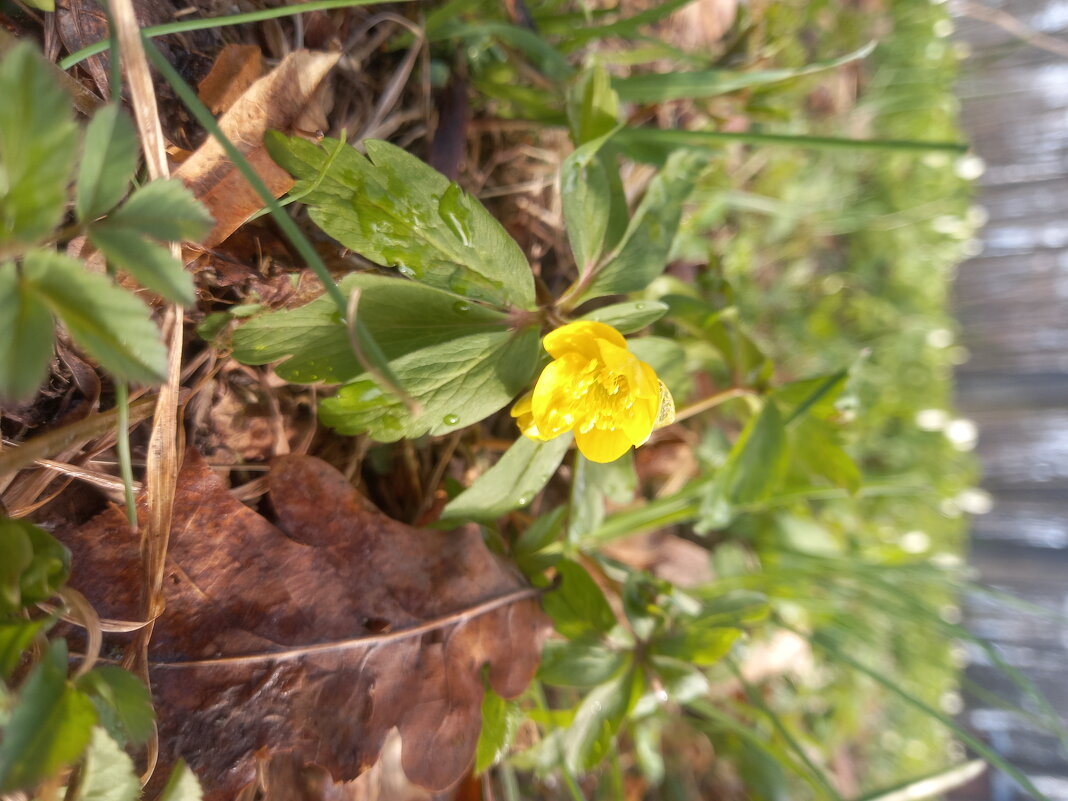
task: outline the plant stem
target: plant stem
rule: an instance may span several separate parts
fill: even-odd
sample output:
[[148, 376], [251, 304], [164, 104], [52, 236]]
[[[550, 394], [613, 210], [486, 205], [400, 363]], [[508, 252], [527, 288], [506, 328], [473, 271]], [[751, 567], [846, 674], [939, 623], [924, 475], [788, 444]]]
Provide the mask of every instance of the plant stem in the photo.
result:
[[133, 484], [132, 464], [129, 440], [129, 409], [128, 386], [125, 382], [116, 382], [115, 389], [117, 414], [116, 439], [120, 474], [123, 482], [126, 513], [132, 531], [137, 532], [138, 528], [138, 523]]

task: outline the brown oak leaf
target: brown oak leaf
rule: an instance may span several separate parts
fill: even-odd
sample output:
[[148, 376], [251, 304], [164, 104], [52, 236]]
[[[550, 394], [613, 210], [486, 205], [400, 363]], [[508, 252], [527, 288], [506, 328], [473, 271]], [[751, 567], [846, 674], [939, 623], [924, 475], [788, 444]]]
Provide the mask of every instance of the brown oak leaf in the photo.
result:
[[[533, 677], [548, 625], [533, 592], [506, 564], [488, 551], [475, 527], [448, 532], [410, 528], [375, 511], [334, 468], [310, 456], [285, 456], [275, 461], [268, 478], [276, 525], [237, 501], [201, 456], [190, 450], [179, 476], [165, 586], [167, 609], [156, 622], [149, 655], [152, 688], [158, 716], [163, 776], [167, 763], [183, 757], [206, 786], [206, 800], [229, 799], [256, 774], [257, 751], [265, 750], [325, 767], [337, 782], [351, 780], [376, 761], [387, 733], [396, 726], [402, 740], [402, 766], [411, 781], [437, 791], [452, 785], [470, 768], [480, 730], [484, 664], [490, 687], [506, 698], [520, 694]], [[137, 619], [140, 594], [138, 542], [114, 506], [79, 529], [62, 534], [73, 552], [72, 585], [87, 595], [104, 618]]]

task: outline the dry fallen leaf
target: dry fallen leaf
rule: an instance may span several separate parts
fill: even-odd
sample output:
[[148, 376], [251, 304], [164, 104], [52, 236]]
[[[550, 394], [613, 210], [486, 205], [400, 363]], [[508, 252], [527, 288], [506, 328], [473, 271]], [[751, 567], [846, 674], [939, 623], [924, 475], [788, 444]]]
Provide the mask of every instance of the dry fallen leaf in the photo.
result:
[[[412, 781], [436, 791], [450, 786], [470, 768], [479, 734], [484, 664], [490, 686], [505, 698], [519, 695], [533, 677], [548, 624], [530, 588], [486, 548], [474, 527], [449, 533], [411, 528], [374, 511], [337, 470], [310, 456], [287, 456], [276, 460], [268, 479], [277, 526], [232, 498], [225, 485], [197, 453], [189, 451], [179, 477], [165, 587], [167, 609], [155, 627], [149, 655], [162, 758], [155, 775], [167, 775], [166, 764], [184, 757], [207, 788], [205, 799], [227, 801], [256, 776], [256, 752], [265, 748], [291, 763], [294, 757], [326, 768], [336, 781], [350, 781], [376, 761], [387, 733], [397, 726], [403, 745], [402, 767]], [[138, 544], [118, 508], [112, 507], [76, 531], [58, 532], [73, 550], [72, 585], [86, 594], [103, 617], [137, 620], [140, 597]]]
[[217, 57], [209, 73], [198, 85], [198, 97], [215, 115], [227, 111], [251, 85], [263, 75], [262, 54], [258, 46], [232, 43], [224, 46]]
[[[294, 182], [288, 173], [273, 162], [263, 147], [263, 136], [268, 129], [276, 129], [287, 133], [316, 131], [327, 127], [325, 115], [329, 99], [324, 79], [341, 54], [300, 50], [291, 53], [272, 71], [252, 84], [218, 121], [222, 131], [238, 148], [277, 198], [291, 187]], [[216, 225], [202, 244], [206, 247], [212, 247], [225, 239], [253, 213], [263, 208], [263, 202], [229, 159], [215, 138], [209, 138], [175, 171], [175, 176], [182, 179], [215, 218]]]

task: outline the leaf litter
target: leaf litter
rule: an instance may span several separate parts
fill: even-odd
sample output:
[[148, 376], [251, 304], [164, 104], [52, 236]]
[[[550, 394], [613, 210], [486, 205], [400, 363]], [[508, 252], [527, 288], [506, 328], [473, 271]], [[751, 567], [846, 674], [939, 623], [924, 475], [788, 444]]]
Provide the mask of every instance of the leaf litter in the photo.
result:
[[[533, 678], [548, 625], [532, 588], [487, 549], [474, 526], [448, 533], [414, 528], [385, 517], [357, 493], [341, 473], [314, 456], [290, 455], [275, 460], [267, 479], [274, 523], [234, 499], [224, 482], [195, 450], [189, 450], [179, 475], [164, 588], [167, 608], [156, 622], [149, 653], [150, 675], [159, 723], [162, 775], [181, 757], [209, 789], [206, 799], [227, 799], [254, 780], [266, 753], [323, 767], [337, 781], [350, 781], [374, 763], [390, 730], [400, 731], [403, 770], [412, 781], [435, 791], [460, 781], [470, 767], [480, 731], [484, 665], [487, 685], [503, 697], [517, 697]], [[141, 613], [139, 543], [119, 508], [112, 506], [83, 526], [57, 531], [74, 553], [71, 585], [84, 593], [103, 617], [136, 621]]]

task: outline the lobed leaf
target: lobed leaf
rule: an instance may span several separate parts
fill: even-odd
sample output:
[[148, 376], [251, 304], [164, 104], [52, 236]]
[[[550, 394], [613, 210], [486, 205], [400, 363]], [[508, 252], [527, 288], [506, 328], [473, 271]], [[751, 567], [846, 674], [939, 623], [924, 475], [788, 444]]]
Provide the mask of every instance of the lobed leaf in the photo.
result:
[[137, 801], [141, 794], [141, 785], [132, 760], [103, 728], [97, 726], [92, 729], [91, 739], [83, 767], [78, 796], [79, 801]]
[[[534, 287], [531, 271], [517, 243], [479, 202], [419, 159], [388, 143], [373, 140], [365, 142], [368, 158], [345, 146], [336, 152], [337, 140], [325, 139], [317, 146], [302, 139], [272, 132], [264, 139], [269, 152], [278, 163], [303, 181], [293, 189], [310, 208], [309, 215], [324, 231], [344, 245], [378, 264], [397, 267], [399, 271], [431, 286], [501, 307], [534, 308]], [[323, 164], [332, 157], [333, 163], [323, 177]]]
[[103, 665], [95, 668], [78, 679], [75, 685], [92, 699], [97, 709], [100, 721], [109, 735], [122, 745], [131, 744], [140, 745], [147, 741], [154, 729], [154, 713], [150, 694], [140, 679], [128, 671], [114, 666]]

